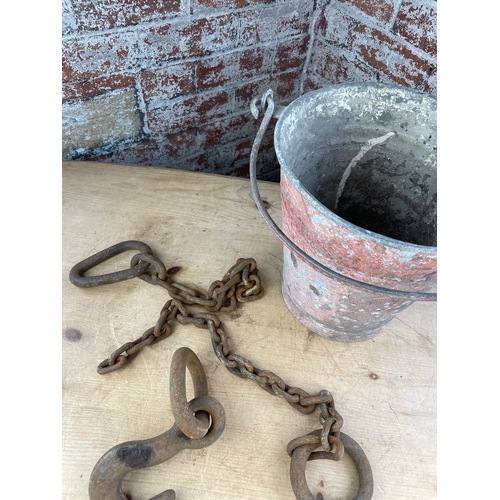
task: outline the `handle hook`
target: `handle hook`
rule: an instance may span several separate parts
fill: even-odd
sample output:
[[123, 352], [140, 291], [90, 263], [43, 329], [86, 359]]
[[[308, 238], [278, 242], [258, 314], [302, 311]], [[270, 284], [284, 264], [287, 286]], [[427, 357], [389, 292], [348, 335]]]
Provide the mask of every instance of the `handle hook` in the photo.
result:
[[[214, 398], [208, 395], [208, 387], [205, 373], [199, 359], [193, 351], [183, 346], [175, 352], [172, 359], [170, 374], [170, 393], [172, 409], [176, 422], [171, 428], [161, 435], [150, 439], [124, 442], [113, 447], [100, 458], [92, 471], [89, 484], [89, 500], [126, 500], [127, 498], [122, 491], [122, 481], [127, 474], [136, 469], [151, 467], [166, 461], [185, 449], [199, 449], [210, 446], [220, 437], [225, 427], [225, 413], [221, 404]], [[193, 382], [195, 397], [187, 403], [185, 389], [185, 368], [189, 369]], [[175, 491], [169, 488], [150, 500], [175, 500]]]

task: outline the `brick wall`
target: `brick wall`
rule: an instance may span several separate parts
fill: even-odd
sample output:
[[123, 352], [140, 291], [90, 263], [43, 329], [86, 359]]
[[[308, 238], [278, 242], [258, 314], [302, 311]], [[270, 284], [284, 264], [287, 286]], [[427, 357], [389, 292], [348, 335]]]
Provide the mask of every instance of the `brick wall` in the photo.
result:
[[333, 0], [322, 3], [314, 17], [315, 27], [310, 60], [307, 67], [307, 80], [303, 91], [316, 89], [332, 83], [339, 83], [353, 81], [375, 81], [402, 85], [435, 94], [437, 69], [436, 26], [437, 0]]
[[[344, 81], [372, 81], [393, 82], [434, 93], [436, 84], [436, 0], [339, 0], [310, 2], [293, 0], [63, 0], [63, 47], [62, 52], [63, 90], [63, 160], [80, 159], [159, 166], [243, 176], [247, 176], [250, 151], [258, 125], [249, 112], [249, 102], [269, 88], [273, 89], [277, 103], [286, 105], [305, 91]], [[259, 178], [277, 181], [279, 174], [270, 128], [264, 141], [259, 158]]]

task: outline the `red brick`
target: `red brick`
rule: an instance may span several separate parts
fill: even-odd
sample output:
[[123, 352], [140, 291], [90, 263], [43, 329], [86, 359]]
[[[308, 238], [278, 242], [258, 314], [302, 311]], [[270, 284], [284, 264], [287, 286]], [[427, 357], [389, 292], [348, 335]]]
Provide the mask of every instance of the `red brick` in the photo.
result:
[[74, 99], [88, 98], [97, 96], [112, 90], [131, 88], [134, 88], [136, 83], [136, 78], [132, 75], [128, 75], [114, 74], [116, 75], [98, 77], [80, 81], [67, 83], [62, 83], [63, 98], [63, 102]]
[[305, 61], [309, 40], [309, 36], [296, 38], [282, 42], [277, 46], [273, 72], [283, 72], [291, 69], [300, 68]]
[[189, 155], [195, 154], [199, 148], [197, 144], [197, 134], [195, 128], [191, 128], [168, 136], [165, 141], [164, 144], [165, 149], [169, 157], [173, 158], [177, 158]]
[[[162, 147], [155, 140], [144, 140], [121, 148], [110, 155], [108, 155], [108, 160], [114, 163], [118, 163], [151, 166], [166, 166], [165, 159], [165, 154]], [[105, 158], [101, 157], [98, 159], [101, 160]]]
[[196, 129], [189, 129], [176, 134], [171, 135], [164, 139], [158, 141], [153, 139], [140, 141], [124, 146], [120, 146], [115, 150], [106, 155], [100, 155], [93, 160], [118, 163], [165, 167], [170, 166], [184, 156], [196, 154], [199, 149], [196, 143]]
[[125, 32], [125, 33], [98, 35], [82, 39], [70, 39], [63, 42], [62, 57], [63, 82], [92, 78], [97, 76], [108, 75], [137, 67], [138, 60], [136, 34]]
[[337, 6], [330, 3], [324, 6], [318, 23], [317, 30], [318, 34], [323, 35], [328, 42], [336, 45], [347, 46], [350, 39], [350, 33], [351, 31], [357, 23], [353, 18], [338, 10]]
[[[236, 144], [235, 149], [235, 162], [244, 161], [250, 162], [249, 161], [255, 137], [255, 132], [250, 139], [246, 139]], [[262, 142], [259, 149], [259, 154], [267, 152], [274, 148], [274, 141], [273, 136], [274, 130], [270, 128], [266, 133], [263, 138]]]
[[437, 49], [436, 39], [437, 33], [437, 2], [434, 0], [405, 0], [401, 5], [396, 21], [394, 29], [395, 33], [400, 35], [413, 45], [431, 55], [437, 55]]
[[[275, 153], [272, 154], [274, 160], [271, 168], [269, 169], [268, 158], [261, 157], [263, 165], [257, 164], [257, 179], [279, 183], [279, 178], [280, 174], [279, 167]], [[249, 162], [247, 160], [235, 162], [233, 166], [219, 173], [222, 175], [245, 178], [249, 178]], [[267, 201], [265, 197], [263, 197], [263, 201]]]
[[210, 149], [195, 157], [184, 159], [176, 163], [176, 168], [184, 169], [194, 171], [199, 171], [211, 173], [219, 173], [224, 170], [230, 168], [233, 162], [234, 154], [234, 145], [226, 145]]
[[324, 71], [319, 74], [334, 84], [348, 82], [357, 82], [376, 81], [376, 75], [361, 66], [346, 59], [344, 56], [340, 55], [328, 54], [325, 63]]
[[340, 0], [341, 2], [353, 5], [355, 7], [369, 16], [383, 23], [388, 23], [391, 19], [395, 10], [395, 5], [399, 0], [375, 0], [377, 1], [369, 0]]
[[304, 83], [303, 90], [304, 93], [310, 92], [322, 88], [331, 83], [325, 80], [316, 73], [307, 73]]
[[273, 56], [273, 50], [266, 47], [258, 48], [233, 52], [203, 59], [198, 65], [197, 70], [197, 80], [198, 88], [203, 89], [212, 88], [230, 83], [236, 82], [271, 72]]
[[115, 0], [111, 1], [107, 0], [79, 0], [72, 2], [78, 29], [83, 30], [101, 30], [138, 24], [155, 20], [162, 19], [169, 15], [174, 15], [180, 13], [181, 9], [181, 0]]
[[300, 80], [301, 76], [301, 71], [291, 71], [289, 72], [281, 73], [274, 78], [274, 91], [275, 98], [280, 100], [282, 104], [286, 103], [286, 105], [298, 97]]
[[235, 149], [235, 154], [234, 161], [237, 162], [243, 160], [249, 160], [253, 144], [253, 140], [247, 139], [236, 144]]
[[223, 175], [244, 178], [249, 178], [249, 164], [246, 162], [242, 164], [234, 164], [234, 166], [230, 167], [229, 168], [224, 170], [225, 171], [220, 174]]
[[425, 80], [421, 89], [425, 92], [432, 94], [436, 94], [437, 92], [437, 79], [436, 68], [432, 66], [428, 76]]
[[264, 46], [265, 47], [260, 47], [242, 51], [240, 54], [239, 65], [239, 72], [243, 77], [248, 78], [262, 75], [271, 71], [272, 67], [272, 62], [274, 55], [274, 49]]
[[200, 19], [192, 21], [181, 21], [148, 29], [143, 38], [143, 48], [146, 58], [155, 61], [167, 60], [175, 58], [207, 55], [216, 51], [229, 50], [237, 45], [237, 35], [238, 19], [233, 13], [220, 16]]
[[284, 38], [301, 34], [307, 32], [310, 17], [312, 9], [312, 2], [303, 2], [299, 0], [292, 0], [284, 4], [256, 8], [244, 12], [240, 14], [241, 26], [240, 40], [245, 44], [252, 44], [272, 41], [278, 38]]
[[235, 91], [235, 112], [248, 112], [250, 115], [250, 104], [253, 99], [256, 98], [260, 99], [264, 93], [269, 89], [274, 90], [274, 86], [272, 77], [268, 76], [256, 81], [245, 83], [237, 87]]
[[[274, 175], [269, 176], [267, 180], [279, 181], [279, 165], [274, 148], [274, 130], [271, 126], [266, 132], [261, 143], [257, 157], [256, 167], [258, 179], [263, 173], [268, 176], [270, 172], [276, 171]], [[232, 166], [224, 170], [221, 174], [243, 177], [249, 178], [249, 170], [251, 150], [254, 142], [255, 133], [250, 139], [236, 143], [234, 150], [234, 160]]]
[[326, 44], [319, 40], [316, 40], [311, 60], [310, 66], [322, 77], [334, 84], [347, 82], [366, 81], [376, 81], [376, 75], [362, 66], [358, 63], [350, 61], [343, 55], [342, 50]]
[[213, 88], [230, 82], [234, 77], [239, 60], [238, 53], [228, 53], [230, 54], [216, 55], [218, 56], [204, 58], [197, 66], [196, 70], [197, 84], [198, 88], [203, 89]]
[[391, 38], [378, 30], [374, 30], [363, 25], [359, 25], [354, 31], [350, 49], [364, 62], [369, 66], [387, 76], [392, 81], [398, 84], [416, 88], [426, 75], [430, 68], [429, 64], [398, 41]]
[[[245, 139], [235, 144], [232, 149], [227, 149], [232, 152], [232, 157], [226, 160], [226, 165], [216, 172], [225, 175], [230, 175], [249, 178], [250, 154], [254, 140], [255, 132], [250, 139]], [[271, 126], [265, 134], [261, 144], [257, 158], [257, 174], [259, 179], [262, 172], [270, 176], [268, 180], [279, 181], [279, 165], [274, 148], [274, 131]], [[212, 148], [209, 152], [216, 151], [221, 148]], [[269, 172], [276, 171], [274, 175]], [[203, 161], [206, 155], [202, 155]], [[231, 145], [227, 145], [223, 150]]]
[[146, 70], [142, 72], [140, 77], [145, 103], [149, 103], [154, 100], [163, 100], [170, 99], [184, 95], [187, 95], [194, 92], [193, 79], [194, 64], [190, 62], [186, 63], [174, 64], [165, 69]]
[[257, 81], [255, 81], [246, 83], [238, 87], [235, 92], [236, 102], [239, 106], [241, 108], [249, 109], [251, 101], [255, 98], [260, 98], [267, 89], [271, 88], [272, 82], [271, 77], [266, 77]]
[[248, 113], [221, 119], [216, 122], [199, 127], [198, 132], [200, 147], [204, 148], [208, 148], [240, 139], [256, 133], [258, 125], [249, 112]]
[[229, 110], [229, 95], [224, 91], [213, 93], [199, 94], [195, 96], [186, 98], [180, 98], [167, 102], [166, 106], [147, 111], [148, 126], [152, 137], [157, 138], [165, 136], [192, 127], [199, 126], [208, 122], [222, 117], [228, 114]]
[[236, 112], [246, 112], [250, 113], [250, 103], [255, 98], [260, 99], [265, 92], [269, 89], [273, 90], [274, 98], [275, 101], [280, 100], [290, 101], [297, 97], [299, 88], [300, 72], [296, 71], [292, 71], [280, 74], [271, 77], [266, 77], [259, 80], [243, 84], [236, 89], [235, 94], [235, 108]]

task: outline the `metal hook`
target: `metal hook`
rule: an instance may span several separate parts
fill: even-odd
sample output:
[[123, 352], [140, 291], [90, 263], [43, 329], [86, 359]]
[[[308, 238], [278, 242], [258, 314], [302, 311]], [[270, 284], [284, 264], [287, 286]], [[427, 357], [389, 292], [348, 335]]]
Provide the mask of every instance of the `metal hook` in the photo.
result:
[[[321, 436], [322, 430], [320, 429], [310, 433], [302, 438], [298, 438], [290, 442], [287, 448], [287, 452], [291, 456], [290, 473], [291, 485], [297, 500], [315, 500], [307, 485], [305, 472], [306, 466], [308, 460], [324, 459], [338, 460], [341, 454], [326, 452], [312, 452], [321, 445]], [[357, 469], [359, 480], [359, 485], [358, 490], [353, 500], [371, 500], [373, 496], [374, 485], [371, 467], [365, 454], [357, 442], [344, 433], [340, 432], [339, 435], [345, 451], [352, 459]], [[300, 442], [307, 443], [297, 445]]]
[[[184, 449], [200, 449], [211, 445], [220, 437], [225, 427], [225, 413], [221, 404], [214, 398], [208, 395], [208, 388], [204, 371], [200, 361], [193, 351], [183, 346], [175, 352], [172, 359], [170, 374], [170, 393], [172, 409], [176, 423], [165, 433], [150, 439], [126, 442], [113, 447], [100, 458], [92, 472], [89, 485], [89, 500], [127, 500], [122, 491], [122, 482], [125, 476], [133, 470], [155, 466], [171, 458]], [[188, 404], [186, 400], [185, 385], [185, 368], [189, 369], [193, 382], [195, 397]], [[150, 500], [175, 500], [174, 490], [168, 489]], [[185, 434], [202, 435], [198, 438]]]
[[[271, 108], [270, 113], [270, 117], [275, 118], [279, 118], [286, 107], [287, 106], [283, 106], [275, 105], [273, 99], [274, 94], [272, 90], [268, 89], [263, 95], [260, 100], [260, 106], [264, 112], [267, 108]], [[254, 98], [250, 104], [250, 109], [251, 113], [256, 120], [259, 116], [259, 108], [258, 104], [259, 102], [259, 98]]]

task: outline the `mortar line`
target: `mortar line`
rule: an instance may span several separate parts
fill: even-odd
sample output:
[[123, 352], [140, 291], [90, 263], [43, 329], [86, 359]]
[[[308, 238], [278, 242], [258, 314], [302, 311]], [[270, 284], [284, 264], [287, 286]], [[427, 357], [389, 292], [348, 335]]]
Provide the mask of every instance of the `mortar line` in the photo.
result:
[[400, 9], [401, 11], [401, 6], [403, 2], [403, 0], [399, 0], [394, 6], [394, 11], [391, 18], [392, 19], [388, 22], [388, 26], [390, 26], [389, 31], [393, 32], [395, 23], [398, 16]]
[[309, 36], [310, 37], [303, 69], [300, 77], [299, 84], [299, 95], [302, 95], [304, 91], [304, 84], [306, 79], [308, 68], [312, 54], [313, 47], [315, 39], [316, 29], [316, 25], [319, 17], [327, 0], [315, 0], [312, 14], [308, 32]]

